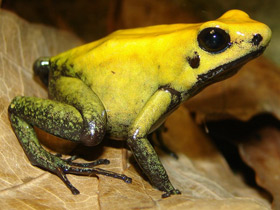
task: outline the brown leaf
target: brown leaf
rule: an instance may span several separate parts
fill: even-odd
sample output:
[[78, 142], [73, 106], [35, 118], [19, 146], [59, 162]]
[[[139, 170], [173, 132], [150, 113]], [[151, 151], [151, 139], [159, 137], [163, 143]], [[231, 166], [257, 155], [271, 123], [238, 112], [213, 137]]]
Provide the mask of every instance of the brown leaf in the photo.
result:
[[236, 75], [224, 81], [220, 82], [208, 87], [199, 94], [190, 100], [185, 104], [189, 110], [197, 114], [199, 120], [215, 120], [229, 118], [236, 118], [240, 120], [246, 121], [258, 114], [268, 112], [274, 115], [280, 120], [280, 100], [279, 96], [280, 92], [280, 69], [263, 57], [259, 58], [254, 60], [245, 65]]
[[187, 110], [182, 107], [167, 120], [168, 133], [163, 134], [167, 143], [179, 156], [179, 161], [159, 152], [163, 163], [168, 171], [171, 180], [177, 188], [181, 189], [182, 195], [174, 196], [164, 199], [160, 198], [162, 193], [151, 186], [140, 171], [132, 157], [128, 158], [122, 142], [116, 142], [110, 147], [106, 142], [104, 147], [89, 148], [88, 150], [99, 158], [107, 158], [111, 161], [110, 165], [102, 167], [116, 172], [124, 173], [133, 178], [133, 184], [127, 184], [122, 181], [102, 176], [98, 179], [94, 177], [68, 175], [70, 182], [80, 190], [81, 194], [74, 196], [56, 175], [32, 166], [29, 162], [11, 129], [7, 114], [7, 108], [12, 98], [17, 95], [26, 95], [47, 98], [46, 92], [34, 79], [32, 75], [32, 63], [38, 57], [44, 55], [53, 55], [79, 44], [79, 40], [65, 32], [57, 31], [52, 28], [29, 24], [9, 12], [0, 11], [1, 30], [1, 39], [0, 43], [1, 55], [1, 105], [2, 114], [0, 124], [1, 134], [0, 155], [0, 200], [2, 209], [18, 209], [22, 208], [45, 209], [113, 209], [129, 209], [134, 208], [165, 209], [169, 208], [176, 209], [269, 209], [270, 207], [267, 201], [258, 195], [255, 191], [244, 184], [242, 179], [232, 173], [223, 158], [203, 133], [192, 120]]
[[197, 18], [190, 2], [185, 2], [182, 4], [175, 3], [171, 1], [165, 0], [152, 0], [154, 1], [144, 0], [140, 1], [136, 0], [121, 0], [121, 11], [119, 21], [115, 22], [115, 28], [125, 28], [140, 27], [152, 25], [165, 24], [170, 24], [178, 22], [186, 22], [186, 20], [191, 23], [192, 22], [197, 22]]
[[[209, 121], [215, 121], [223, 119], [237, 119], [246, 122], [254, 117], [263, 113], [268, 113], [280, 120], [280, 100], [279, 96], [280, 92], [280, 69], [263, 57], [250, 62], [243, 67], [237, 75], [225, 81], [213, 85], [207, 88], [198, 95], [193, 98], [185, 104], [187, 108], [196, 114], [196, 121], [200, 122]], [[278, 169], [279, 163], [279, 147], [278, 142], [279, 138], [276, 134], [276, 130], [272, 130], [270, 135], [266, 129], [258, 131], [263, 138], [258, 141], [256, 140], [247, 142], [249, 137], [247, 135], [243, 140], [245, 143], [239, 146], [240, 153], [246, 163], [256, 171], [258, 184], [270, 192], [273, 196], [275, 209], [280, 209], [277, 178], [280, 173]], [[216, 128], [216, 130], [224, 131], [224, 128]], [[231, 139], [228, 135], [227, 139]]]
[[280, 209], [280, 156], [280, 130], [272, 127], [266, 127], [258, 131], [251, 140], [245, 143], [239, 144], [240, 153], [245, 162], [256, 171], [256, 179], [259, 185], [263, 187], [272, 193], [274, 201], [273, 206], [274, 209]]

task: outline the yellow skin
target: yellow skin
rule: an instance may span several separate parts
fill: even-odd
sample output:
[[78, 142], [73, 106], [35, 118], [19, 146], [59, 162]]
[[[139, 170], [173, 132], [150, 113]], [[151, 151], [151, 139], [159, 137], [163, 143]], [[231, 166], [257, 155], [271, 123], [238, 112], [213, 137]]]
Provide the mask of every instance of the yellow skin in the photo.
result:
[[[96, 169], [90, 169], [89, 165], [78, 165], [51, 155], [43, 150], [34, 134], [26, 135], [22, 132], [32, 132], [32, 125], [37, 126], [55, 135], [74, 141], [81, 142], [87, 145], [96, 145], [102, 140], [105, 134], [112, 138], [126, 140], [140, 166], [155, 187], [165, 192], [164, 196], [181, 193], [171, 185], [166, 173], [153, 148], [147, 139], [147, 135], [156, 129], [165, 119], [172, 112], [184, 101], [196, 94], [208, 85], [226, 78], [236, 73], [238, 68], [246, 62], [261, 54], [270, 41], [271, 33], [270, 29], [265, 25], [249, 18], [247, 14], [238, 10], [231, 10], [216, 20], [203, 23], [163, 25], [117, 31], [100, 40], [75, 48], [50, 58], [45, 58], [37, 60], [34, 66], [35, 71], [48, 86], [50, 95], [53, 100], [49, 100], [27, 97], [16, 97], [12, 102], [9, 108], [11, 123], [26, 153], [34, 165], [38, 165], [57, 174], [75, 194], [79, 192], [69, 182], [64, 173], [86, 174], [92, 172], [103, 174]], [[215, 32], [221, 35], [222, 39], [216, 43], [211, 41]], [[123, 175], [117, 176], [130, 183], [130, 178]], [[105, 175], [116, 176], [113, 172], [106, 172]], [[29, 126], [27, 131], [23, 130], [25, 125]], [[30, 146], [30, 142], [34, 142], [34, 147]], [[102, 161], [94, 165], [108, 162]], [[79, 168], [74, 170], [74, 165]]]

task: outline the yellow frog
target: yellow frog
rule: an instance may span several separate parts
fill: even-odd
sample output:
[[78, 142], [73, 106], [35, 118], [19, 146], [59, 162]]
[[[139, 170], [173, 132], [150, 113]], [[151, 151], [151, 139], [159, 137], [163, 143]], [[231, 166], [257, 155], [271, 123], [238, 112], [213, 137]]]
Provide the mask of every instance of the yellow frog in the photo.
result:
[[42, 148], [33, 129], [36, 126], [54, 135], [76, 142], [80, 142], [88, 146], [93, 146], [99, 144], [105, 136], [126, 141], [139, 165], [150, 181], [152, 185], [164, 192], [163, 198], [173, 194], [180, 194], [179, 190], [175, 189], [169, 180], [168, 176], [157, 155], [146, 136], [161, 125], [169, 114], [175, 110], [180, 104], [194, 95], [210, 84], [227, 78], [236, 73], [239, 68], [248, 61], [260, 55], [268, 45], [271, 37], [271, 31], [266, 25], [253, 20], [244, 12], [232, 9], [216, 20], [203, 23], [163, 25], [117, 31], [100, 40], [75, 48], [50, 58], [39, 58], [34, 65], [34, 71], [48, 87], [50, 99], [20, 96], [14, 98], [9, 107], [9, 115], [12, 126], [25, 152], [32, 163], [56, 174], [61, 178], [74, 194], [80, 193], [67, 179], [65, 173], [82, 174], [101, 174], [121, 179], [129, 183], [131, 179], [125, 175], [103, 170], [93, 166], [110, 163], [105, 159], [98, 160], [91, 163], [76, 163], [51, 154]]

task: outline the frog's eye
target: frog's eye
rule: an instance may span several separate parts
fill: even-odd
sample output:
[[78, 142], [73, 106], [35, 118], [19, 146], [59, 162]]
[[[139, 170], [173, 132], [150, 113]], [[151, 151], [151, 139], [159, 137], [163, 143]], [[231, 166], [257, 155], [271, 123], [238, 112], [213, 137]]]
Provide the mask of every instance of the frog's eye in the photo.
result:
[[199, 46], [204, 50], [211, 53], [219, 53], [223, 51], [229, 46], [230, 46], [230, 38], [229, 34], [224, 31], [223, 29], [212, 27], [208, 28], [206, 28], [202, 30], [199, 34], [197, 39], [198, 39]]

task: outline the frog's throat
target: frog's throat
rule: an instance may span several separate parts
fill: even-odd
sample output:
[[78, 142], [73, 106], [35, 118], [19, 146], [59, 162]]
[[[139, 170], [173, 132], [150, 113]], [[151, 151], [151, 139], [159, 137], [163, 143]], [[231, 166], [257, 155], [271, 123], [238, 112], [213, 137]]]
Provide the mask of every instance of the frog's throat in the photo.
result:
[[225, 79], [230, 77], [237, 73], [240, 68], [249, 61], [261, 55], [264, 51], [266, 47], [260, 47], [258, 50], [254, 51], [243, 56], [231, 62], [222, 65], [218, 67], [207, 72], [208, 73], [198, 75], [197, 80], [197, 82], [193, 85], [191, 89], [188, 90], [185, 94], [186, 98], [189, 98], [195, 95], [209, 85]]

